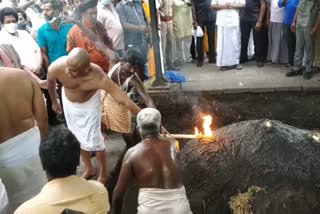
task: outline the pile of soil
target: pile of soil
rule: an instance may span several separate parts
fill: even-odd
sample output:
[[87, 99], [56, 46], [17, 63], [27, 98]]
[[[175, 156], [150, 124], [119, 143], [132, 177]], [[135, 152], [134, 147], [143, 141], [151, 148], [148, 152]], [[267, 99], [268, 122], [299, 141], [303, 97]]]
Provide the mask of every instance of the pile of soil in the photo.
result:
[[[229, 213], [246, 214], [244, 213], [271, 214], [279, 213], [286, 214], [320, 213], [320, 154], [320, 143], [312, 139], [310, 131], [299, 129], [274, 120], [268, 121], [264, 119], [240, 122], [215, 130], [216, 138], [214, 142], [201, 142], [197, 140], [188, 141], [181, 152], [181, 164], [184, 182], [193, 212], [197, 214], [205, 213], [210, 214], [216, 213], [220, 214]], [[248, 211], [240, 212], [239, 200]], [[249, 193], [253, 187], [263, 191], [257, 191], [253, 194]], [[245, 193], [250, 196], [248, 200], [242, 200]]]

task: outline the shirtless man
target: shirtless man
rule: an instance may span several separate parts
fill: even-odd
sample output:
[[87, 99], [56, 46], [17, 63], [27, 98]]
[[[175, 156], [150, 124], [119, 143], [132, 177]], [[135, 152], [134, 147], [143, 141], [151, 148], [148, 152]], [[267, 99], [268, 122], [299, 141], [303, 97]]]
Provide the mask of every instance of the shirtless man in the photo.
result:
[[112, 209], [112, 214], [120, 214], [121, 210], [123, 197], [127, 189], [129, 182], [135, 178], [140, 188], [138, 199], [138, 214], [158, 214], [162, 213], [179, 214], [191, 214], [190, 208], [185, 189], [182, 183], [177, 150], [172, 142], [160, 138], [160, 132], [161, 116], [158, 110], [151, 108], [144, 108], [137, 116], [137, 124], [142, 139], [142, 142], [127, 151], [123, 161], [119, 179], [113, 194]]
[[69, 55], [58, 59], [49, 66], [47, 79], [48, 83], [48, 89], [52, 100], [53, 110], [58, 113], [62, 112], [61, 106], [57, 98], [55, 87], [56, 80], [59, 80], [63, 86], [62, 96], [64, 112], [68, 127], [78, 139], [81, 145], [81, 156], [84, 163], [85, 170], [82, 176], [87, 179], [95, 175], [96, 173], [92, 165], [89, 153], [95, 151], [97, 159], [99, 163], [99, 176], [98, 181], [105, 184], [107, 180], [105, 146], [101, 131], [101, 106], [100, 89], [105, 91], [111, 95], [116, 101], [126, 106], [132, 112], [136, 114], [141, 109], [131, 101], [112, 81], [103, 71], [99, 66], [90, 62], [90, 56], [84, 49], [78, 48], [74, 48]]
[[41, 90], [33, 80], [29, 76], [26, 72], [19, 69], [0, 67], [0, 111], [1, 115], [0, 120], [1, 127], [0, 132], [0, 177], [7, 190], [10, 203], [8, 213], [12, 213], [13, 210], [23, 202], [39, 192], [46, 181], [46, 177], [43, 171], [38, 154], [38, 149], [41, 141], [47, 137], [48, 127], [47, 114]]

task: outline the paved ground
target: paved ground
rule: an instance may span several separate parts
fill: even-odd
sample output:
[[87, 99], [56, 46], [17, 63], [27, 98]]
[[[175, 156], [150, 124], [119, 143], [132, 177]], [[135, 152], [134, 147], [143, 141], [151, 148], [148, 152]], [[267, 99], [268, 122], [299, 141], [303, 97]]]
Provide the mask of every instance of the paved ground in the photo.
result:
[[243, 65], [243, 70], [238, 70], [220, 71], [216, 65], [206, 63], [200, 68], [193, 64], [189, 63], [182, 67], [181, 72], [185, 74], [187, 81], [186, 83], [182, 84], [182, 91], [210, 91], [218, 93], [230, 93], [253, 92], [263, 92], [286, 91], [320, 91], [320, 73], [316, 73], [311, 80], [304, 80], [302, 76], [294, 77], [286, 77], [285, 74], [290, 70], [284, 66], [268, 64], [261, 68], [256, 67], [255, 62], [250, 62]]

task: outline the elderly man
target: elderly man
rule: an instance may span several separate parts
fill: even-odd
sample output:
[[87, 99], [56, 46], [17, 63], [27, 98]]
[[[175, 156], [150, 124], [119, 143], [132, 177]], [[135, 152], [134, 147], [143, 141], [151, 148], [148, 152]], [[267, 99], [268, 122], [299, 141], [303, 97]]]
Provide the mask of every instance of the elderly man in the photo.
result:
[[243, 69], [239, 64], [240, 53], [241, 49], [240, 27], [240, 23], [239, 10], [245, 6], [245, 0], [212, 0], [212, 8], [217, 11], [216, 25], [218, 26], [218, 34], [217, 57], [217, 66], [219, 66], [221, 71], [235, 68], [238, 69]]
[[108, 93], [118, 102], [126, 106], [132, 113], [138, 113], [141, 109], [131, 101], [112, 81], [103, 71], [99, 66], [90, 62], [90, 55], [84, 49], [78, 48], [74, 48], [67, 57], [61, 57], [49, 67], [48, 76], [48, 88], [53, 104], [53, 109], [57, 112], [62, 113], [60, 104], [56, 98], [57, 96], [55, 88], [56, 79], [63, 84], [62, 96], [64, 113], [68, 127], [81, 143], [81, 156], [84, 163], [85, 170], [82, 176], [88, 179], [96, 174], [91, 162], [90, 156], [90, 152], [95, 151], [99, 164], [99, 176], [98, 181], [105, 184], [107, 180], [105, 146], [103, 137], [101, 131], [101, 106], [100, 89], [104, 90]]
[[[68, 35], [67, 51], [70, 52], [73, 48], [77, 47], [85, 49], [89, 54], [92, 62], [98, 65], [102, 68], [105, 73], [108, 73], [110, 64], [110, 58], [106, 55], [96, 47], [94, 43], [82, 30], [78, 25], [74, 25], [70, 31]], [[101, 23], [97, 21], [97, 1], [93, 0], [90, 0], [80, 4], [77, 8], [78, 12], [82, 17], [82, 24], [96, 34], [101, 41], [110, 49], [113, 49], [112, 41], [109, 37], [104, 27]]]
[[0, 68], [0, 98], [1, 96], [0, 109], [1, 115], [0, 122], [1, 126], [0, 133], [0, 176], [7, 190], [8, 196], [10, 203], [8, 213], [12, 213], [15, 208], [38, 192], [39, 192], [45, 182], [45, 175], [42, 169], [38, 155], [38, 149], [41, 139], [45, 139], [48, 131], [47, 116], [44, 101], [40, 89], [25, 72], [18, 69], [8, 68]]
[[40, 193], [20, 206], [15, 212], [15, 214], [26, 213], [31, 214], [44, 213], [61, 213], [66, 208], [79, 211], [85, 213], [107, 213], [109, 210], [108, 194], [103, 185], [96, 181], [87, 181], [75, 175], [79, 164], [80, 154], [80, 145], [76, 137], [67, 129], [60, 130], [56, 129], [51, 135], [46, 142], [42, 143], [40, 146], [39, 152], [43, 168], [46, 172], [47, 176], [49, 182], [43, 187]]
[[190, 208], [185, 189], [182, 183], [179, 166], [178, 154], [174, 144], [167, 140], [160, 138], [160, 130], [161, 116], [158, 110], [151, 108], [144, 108], [137, 116], [137, 122], [139, 131], [142, 138], [142, 142], [128, 150], [124, 158], [118, 182], [113, 195], [112, 210], [114, 214], [120, 214], [124, 195], [130, 181], [135, 178], [140, 188], [138, 200], [139, 205], [138, 210], [138, 214], [158, 214], [162, 213], [179, 214], [191, 214]]

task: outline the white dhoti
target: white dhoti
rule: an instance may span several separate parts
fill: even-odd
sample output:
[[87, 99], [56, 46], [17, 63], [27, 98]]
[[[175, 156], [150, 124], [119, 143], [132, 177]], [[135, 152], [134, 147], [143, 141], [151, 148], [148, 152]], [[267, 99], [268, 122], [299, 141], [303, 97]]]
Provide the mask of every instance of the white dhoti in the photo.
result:
[[7, 193], [5, 187], [2, 182], [1, 177], [0, 179], [0, 214], [5, 214], [9, 211], [7, 211], [8, 201]]
[[38, 127], [34, 127], [0, 144], [0, 176], [7, 191], [9, 202], [9, 209], [7, 213], [13, 213], [14, 210], [24, 202], [38, 194], [47, 180], [46, 176], [41, 164], [39, 155], [40, 135]]
[[102, 109], [101, 104], [100, 91], [98, 90], [90, 99], [85, 102], [81, 103], [73, 102], [69, 101], [65, 94], [64, 88], [62, 88], [62, 95], [63, 109], [66, 121], [68, 128], [76, 137], [80, 143], [81, 149], [88, 151], [103, 151], [105, 148], [104, 139], [101, 132], [101, 113]]
[[231, 66], [238, 65], [240, 56], [241, 48], [240, 26], [232, 26], [230, 27], [218, 26], [217, 56], [217, 60], [216, 62], [218, 67], [225, 66]]
[[184, 186], [176, 189], [163, 189], [147, 188], [143, 188], [139, 190], [138, 203], [139, 204], [138, 209], [138, 214], [151, 214], [149, 213], [156, 214], [192, 214], [190, 207], [189, 202], [186, 196], [186, 192]]

